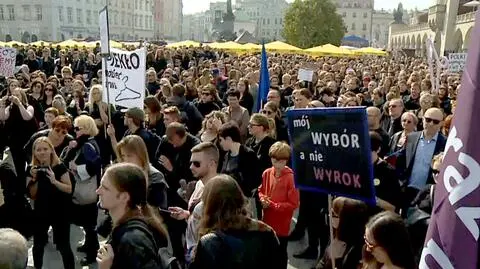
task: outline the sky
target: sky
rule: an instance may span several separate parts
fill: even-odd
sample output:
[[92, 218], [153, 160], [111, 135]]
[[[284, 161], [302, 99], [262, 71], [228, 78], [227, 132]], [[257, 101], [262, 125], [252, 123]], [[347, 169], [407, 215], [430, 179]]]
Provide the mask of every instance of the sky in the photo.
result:
[[[416, 6], [420, 10], [430, 7], [435, 0], [376, 0], [374, 5], [375, 9], [383, 9], [387, 10], [392, 9], [397, 7], [399, 2], [402, 2], [405, 9], [414, 9]], [[183, 14], [190, 14], [207, 10], [210, 2], [226, 2], [226, 0], [183, 0]], [[287, 2], [293, 2], [293, 0], [287, 0]], [[235, 2], [235, 0], [232, 1]]]

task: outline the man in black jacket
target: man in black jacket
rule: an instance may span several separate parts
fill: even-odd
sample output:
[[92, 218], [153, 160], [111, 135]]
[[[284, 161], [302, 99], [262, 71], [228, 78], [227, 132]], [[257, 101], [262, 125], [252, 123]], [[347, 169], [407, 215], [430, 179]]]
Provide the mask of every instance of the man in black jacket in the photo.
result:
[[198, 133], [202, 127], [203, 117], [202, 115], [194, 104], [186, 99], [185, 95], [186, 91], [185, 87], [181, 84], [175, 84], [172, 89], [173, 97], [168, 101], [170, 105], [178, 107], [181, 113], [182, 122], [186, 124], [189, 132], [194, 135], [198, 134]]

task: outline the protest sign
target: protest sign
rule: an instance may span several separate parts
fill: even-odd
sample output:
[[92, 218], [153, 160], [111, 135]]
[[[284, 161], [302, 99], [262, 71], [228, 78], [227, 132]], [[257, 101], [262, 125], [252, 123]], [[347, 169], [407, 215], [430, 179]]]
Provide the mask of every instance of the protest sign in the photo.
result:
[[5, 77], [9, 77], [14, 76], [15, 70], [16, 56], [17, 54], [16, 49], [12, 48], [8, 48], [4, 47], [6, 48], [0, 48], [0, 75]]
[[449, 73], [458, 73], [462, 71], [465, 67], [466, 60], [467, 56], [467, 53], [450, 53], [448, 56], [448, 69]]
[[335, 195], [339, 195], [361, 200], [371, 204], [375, 204], [375, 194], [373, 182], [373, 169], [371, 159], [370, 137], [368, 131], [367, 117], [365, 108], [323, 108], [319, 109], [305, 109], [291, 110], [287, 112], [290, 138], [292, 142], [292, 161], [295, 174], [296, 186], [303, 190], [321, 192]]
[[103, 88], [105, 89], [103, 93], [103, 100], [107, 101], [107, 94], [109, 94], [109, 99], [111, 104], [120, 106], [125, 108], [138, 107], [143, 109], [144, 106], [145, 90], [146, 56], [145, 47], [134, 51], [124, 51], [112, 48], [110, 50], [110, 54], [102, 65], [102, 73], [104, 78], [108, 78], [108, 84], [107, 79], [103, 79]]
[[108, 8], [106, 5], [99, 13], [99, 18], [100, 34], [101, 54], [106, 55], [110, 53], [109, 33], [108, 12]]
[[313, 70], [303, 69], [299, 69], [298, 74], [298, 80], [301, 81], [305, 81], [312, 82], [313, 78]]

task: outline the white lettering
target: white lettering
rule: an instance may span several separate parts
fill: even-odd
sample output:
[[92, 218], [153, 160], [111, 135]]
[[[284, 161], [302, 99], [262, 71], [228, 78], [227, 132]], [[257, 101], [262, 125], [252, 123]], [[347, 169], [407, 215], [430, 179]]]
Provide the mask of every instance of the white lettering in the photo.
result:
[[478, 240], [479, 236], [479, 228], [477, 222], [474, 220], [479, 219], [480, 219], [480, 207], [461, 207], [455, 210], [455, 211], [457, 215], [461, 220], [466, 227], [470, 232], [476, 241]]
[[430, 239], [424, 248], [422, 252], [421, 258], [420, 260], [419, 269], [430, 269], [430, 267], [426, 262], [426, 257], [429, 255], [433, 256], [432, 257], [442, 269], [455, 269], [450, 261], [448, 257], [432, 238]]
[[[465, 153], [461, 152], [458, 157], [458, 161], [468, 169], [469, 173], [468, 177], [464, 178], [462, 176], [454, 166], [448, 166], [445, 170], [443, 179], [445, 187], [449, 193], [449, 200], [452, 205], [456, 203], [472, 192], [477, 189], [480, 184], [480, 177], [478, 176], [480, 173], [480, 165], [471, 157]], [[458, 185], [454, 186], [451, 185], [450, 177], [454, 179]]]

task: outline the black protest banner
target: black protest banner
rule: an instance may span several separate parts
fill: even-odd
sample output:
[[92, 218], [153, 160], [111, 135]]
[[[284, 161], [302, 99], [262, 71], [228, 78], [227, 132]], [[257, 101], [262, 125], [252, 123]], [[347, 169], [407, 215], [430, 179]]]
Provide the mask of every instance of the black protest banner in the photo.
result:
[[364, 201], [371, 204], [375, 204], [375, 192], [373, 182], [373, 169], [371, 159], [371, 152], [366, 111], [365, 108], [331, 108], [309, 109], [296, 109], [288, 111], [289, 136], [292, 142], [292, 161], [295, 174], [296, 186], [303, 190], [320, 192], [348, 197]]

